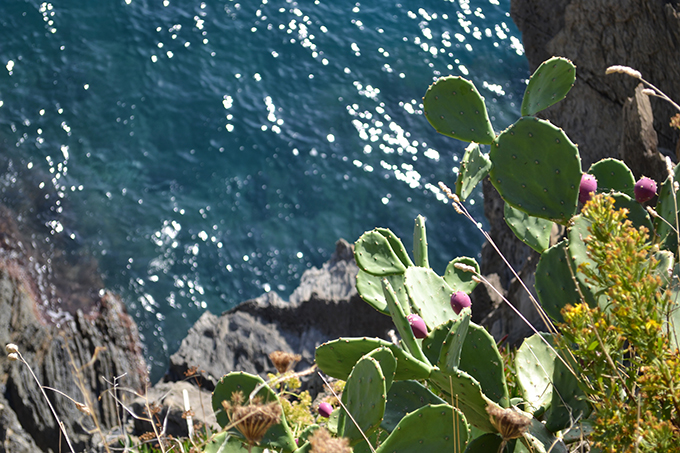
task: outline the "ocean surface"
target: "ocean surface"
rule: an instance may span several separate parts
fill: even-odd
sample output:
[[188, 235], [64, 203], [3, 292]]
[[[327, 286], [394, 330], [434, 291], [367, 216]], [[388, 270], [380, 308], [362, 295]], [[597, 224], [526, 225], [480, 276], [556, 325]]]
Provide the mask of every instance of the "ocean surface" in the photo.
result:
[[[478, 257], [483, 239], [474, 226], [445, 204], [436, 183], [441, 180], [452, 186], [465, 143], [436, 134], [422, 114], [422, 96], [434, 79], [451, 73], [472, 79], [486, 100], [493, 125], [498, 132], [516, 120], [529, 71], [518, 31], [509, 16], [509, 0], [344, 1], [340, 0], [53, 0], [8, 0], [0, 2], [0, 196], [25, 220], [28, 216], [46, 232], [46, 242], [59, 240], [67, 252], [96, 258], [107, 288], [122, 295], [141, 332], [154, 381], [160, 377], [189, 327], [207, 310], [217, 314], [270, 290], [287, 299], [305, 270], [328, 260], [339, 237], [354, 242], [364, 231], [380, 226], [393, 229], [411, 250], [414, 217], [426, 216], [431, 264], [441, 274], [450, 259], [462, 255]], [[481, 192], [466, 203], [479, 222], [484, 222]]]

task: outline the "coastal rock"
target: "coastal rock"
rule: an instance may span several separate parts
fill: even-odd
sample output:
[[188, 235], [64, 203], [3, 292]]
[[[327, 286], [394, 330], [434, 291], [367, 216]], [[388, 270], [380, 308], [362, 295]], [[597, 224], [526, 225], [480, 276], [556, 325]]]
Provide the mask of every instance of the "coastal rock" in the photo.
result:
[[[38, 241], [26, 240], [26, 229], [19, 228], [11, 211], [0, 207], [0, 344], [15, 343], [28, 366], [20, 361], [9, 361], [5, 355], [0, 361], [0, 377], [3, 391], [0, 400], [0, 437], [3, 441], [0, 452], [66, 451], [68, 448], [38, 385], [33, 378], [31, 369], [44, 387], [57, 415], [63, 423], [75, 449], [82, 451], [97, 445], [119, 426], [121, 410], [109, 391], [115, 385], [141, 391], [145, 388], [147, 372], [135, 323], [126, 312], [123, 303], [117, 298], [96, 288], [87, 288], [84, 282], [98, 280], [98, 273], [93, 277], [78, 275], [77, 280], [69, 281], [66, 272], [59, 273], [61, 284], [58, 288], [50, 284], [55, 275], [45, 275], [50, 269], [48, 261], [60, 259], [53, 254], [38, 250], [35, 245]], [[69, 397], [87, 406], [97, 418], [101, 429], [101, 435], [91, 433], [95, 427], [92, 418], [81, 412]], [[64, 306], [75, 311], [61, 310], [58, 298], [68, 298], [68, 286], [75, 290], [76, 304], [70, 299]], [[70, 272], [83, 272], [91, 266], [75, 267]], [[130, 400], [129, 396], [119, 392], [118, 397], [121, 401]]]
[[206, 312], [190, 330], [177, 352], [171, 356], [169, 369], [164, 381], [179, 381], [192, 366], [200, 366], [206, 378], [203, 386], [211, 390], [218, 379], [231, 371], [243, 371], [263, 376], [276, 371], [267, 356], [275, 350], [299, 354], [303, 357], [296, 370], [308, 369], [313, 363], [315, 347], [323, 342], [343, 336], [375, 336], [387, 338], [387, 331], [393, 328], [392, 319], [374, 310], [359, 297], [355, 288], [355, 280], [358, 269], [354, 261], [352, 246], [342, 239], [336, 245], [336, 250], [332, 258], [319, 269], [314, 268], [305, 272], [298, 287], [286, 302], [272, 291], [242, 304], [218, 317]]

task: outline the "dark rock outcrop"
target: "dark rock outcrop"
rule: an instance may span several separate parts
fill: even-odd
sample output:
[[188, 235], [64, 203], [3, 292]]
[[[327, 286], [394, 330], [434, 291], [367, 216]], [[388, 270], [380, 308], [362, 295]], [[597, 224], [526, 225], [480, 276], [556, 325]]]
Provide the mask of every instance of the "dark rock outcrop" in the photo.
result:
[[351, 246], [342, 239], [336, 245], [336, 251], [332, 258], [319, 269], [312, 269], [305, 272], [299, 286], [285, 303], [276, 293], [271, 292], [244, 303], [218, 317], [206, 312], [190, 330], [177, 352], [171, 357], [169, 370], [165, 377], [165, 381], [175, 381], [183, 379], [184, 374], [191, 366], [200, 366], [207, 378], [204, 387], [212, 389], [217, 379], [230, 371], [242, 371], [265, 376], [267, 372], [276, 372], [267, 355], [276, 350], [300, 354], [303, 360], [298, 364], [298, 369], [305, 369], [313, 364], [315, 347], [325, 341], [343, 336], [378, 336], [387, 339], [387, 331], [393, 327], [391, 318], [379, 313], [360, 299], [355, 288], [355, 280], [358, 269], [355, 263]]
[[[26, 230], [18, 227], [10, 210], [0, 209], [1, 244], [0, 249], [0, 345], [14, 343], [43, 386], [56, 412], [63, 423], [76, 450], [83, 451], [101, 443], [101, 436], [91, 434], [94, 427], [92, 418], [82, 413], [66, 395], [87, 406], [97, 418], [104, 436], [108, 436], [120, 423], [121, 409], [109, 392], [115, 379], [117, 385], [143, 392], [146, 385], [147, 370], [143, 356], [136, 325], [119, 299], [97, 288], [88, 287], [84, 282], [98, 280], [99, 276], [74, 275], [75, 280], [69, 280], [68, 272], [59, 272], [60, 286], [56, 287], [50, 284], [54, 277], [46, 274], [50, 272], [49, 263], [55, 255], [45, 254], [36, 248], [37, 241], [26, 238]], [[51, 412], [28, 367], [20, 361], [10, 361], [4, 354], [0, 361], [0, 381], [2, 385], [0, 400], [0, 452], [60, 451], [68, 451]], [[64, 305], [74, 310], [59, 310], [60, 299], [69, 297], [69, 287], [75, 291], [73, 300], [64, 300]], [[83, 267], [73, 267], [69, 272], [78, 274], [92, 268], [87, 264]], [[133, 399], [119, 391], [119, 398], [124, 401]]]

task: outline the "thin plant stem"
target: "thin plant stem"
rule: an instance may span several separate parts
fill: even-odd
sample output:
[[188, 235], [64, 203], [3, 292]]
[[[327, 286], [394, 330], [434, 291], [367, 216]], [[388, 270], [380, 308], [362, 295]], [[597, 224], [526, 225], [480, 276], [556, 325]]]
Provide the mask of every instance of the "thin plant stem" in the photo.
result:
[[19, 351], [17, 354], [22, 363], [24, 363], [35, 381], [40, 389], [61, 431], [72, 453], [76, 453], [75, 452], [74, 448], [66, 431], [63, 423], [60, 419], [48, 397], [43, 386], [40, 383], [40, 382], [30, 366]]

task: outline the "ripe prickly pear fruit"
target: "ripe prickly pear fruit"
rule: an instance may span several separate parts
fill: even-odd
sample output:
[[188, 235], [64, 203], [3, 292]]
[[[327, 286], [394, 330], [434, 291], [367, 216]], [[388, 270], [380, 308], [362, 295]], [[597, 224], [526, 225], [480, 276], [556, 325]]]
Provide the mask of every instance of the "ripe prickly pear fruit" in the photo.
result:
[[459, 314], [463, 309], [471, 306], [471, 299], [465, 292], [459, 291], [452, 294], [451, 299], [451, 306], [455, 313]]
[[318, 412], [322, 417], [326, 417], [326, 418], [330, 417], [331, 413], [333, 412], [333, 408], [330, 404], [326, 402], [323, 402], [319, 404], [318, 408]]
[[647, 177], [642, 176], [636, 183], [634, 187], [634, 192], [636, 201], [640, 203], [646, 202], [655, 196], [657, 191], [657, 185], [655, 181]]
[[419, 315], [415, 314], [411, 314], [406, 317], [410, 325], [415, 338], [420, 339], [427, 337], [428, 333], [427, 327], [423, 319]]
[[592, 175], [588, 174], [583, 174], [580, 184], [579, 191], [579, 202], [585, 203], [591, 199], [593, 194], [597, 189], [597, 182], [596, 178]]

